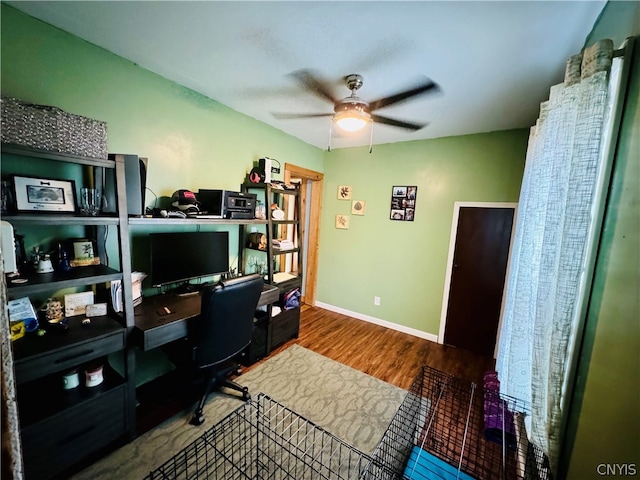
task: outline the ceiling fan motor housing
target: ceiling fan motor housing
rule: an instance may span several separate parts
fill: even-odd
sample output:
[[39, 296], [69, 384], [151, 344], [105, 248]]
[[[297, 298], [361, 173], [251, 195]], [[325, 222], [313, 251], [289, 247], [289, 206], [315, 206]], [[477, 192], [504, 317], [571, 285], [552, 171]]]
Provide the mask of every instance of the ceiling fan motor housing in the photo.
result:
[[356, 111], [365, 114], [370, 114], [368, 104], [360, 99], [356, 96], [351, 96], [345, 98], [341, 100], [335, 105], [334, 110], [336, 113], [348, 111], [351, 112]]

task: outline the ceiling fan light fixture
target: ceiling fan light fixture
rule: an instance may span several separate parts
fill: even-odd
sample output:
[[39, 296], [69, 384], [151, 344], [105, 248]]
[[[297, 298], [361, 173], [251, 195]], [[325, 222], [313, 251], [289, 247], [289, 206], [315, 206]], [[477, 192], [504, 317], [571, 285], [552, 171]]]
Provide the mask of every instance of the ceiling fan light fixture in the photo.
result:
[[342, 129], [349, 132], [355, 132], [360, 130], [366, 126], [371, 120], [370, 114], [359, 109], [351, 109], [349, 110], [344, 110], [336, 112], [333, 118], [334, 122]]

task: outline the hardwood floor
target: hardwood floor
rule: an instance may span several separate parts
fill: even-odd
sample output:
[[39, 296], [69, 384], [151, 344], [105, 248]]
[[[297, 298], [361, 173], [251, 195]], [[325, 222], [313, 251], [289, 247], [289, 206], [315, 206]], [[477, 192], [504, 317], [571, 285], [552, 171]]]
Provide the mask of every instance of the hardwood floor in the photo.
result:
[[[439, 344], [364, 321], [316, 307], [302, 306], [299, 338], [287, 342], [272, 351], [269, 357], [261, 360], [248, 367], [243, 367], [244, 372], [249, 371], [290, 346], [296, 344], [389, 383], [408, 390], [424, 364], [462, 379], [473, 381], [481, 385], [484, 371], [494, 368], [494, 360], [465, 350]], [[173, 389], [169, 384], [173, 381], [173, 375], [167, 375], [138, 388], [140, 404], [137, 409], [137, 433], [142, 434], [186, 407], [181, 399], [164, 399], [163, 393]]]
[[[481, 387], [485, 371], [493, 369], [495, 360], [468, 351], [440, 344], [317, 307], [302, 306], [299, 338], [288, 341], [271, 352], [270, 356], [244, 368], [244, 372], [250, 371], [292, 345], [297, 344], [329, 358], [409, 391], [423, 364], [462, 380], [473, 381]], [[468, 395], [445, 395], [445, 400], [431, 398], [432, 404], [439, 404], [437, 413], [429, 423], [430, 436], [424, 438], [429, 450], [455, 466], [460, 461], [469, 472], [482, 472], [476, 478], [497, 478], [493, 472], [500, 472], [501, 448], [495, 444], [488, 444], [484, 439], [484, 426], [482, 412], [482, 397], [475, 397], [480, 404], [474, 407], [470, 430], [460, 416], [467, 413], [469, 404]], [[143, 401], [138, 408], [138, 436], [171, 416], [189, 407], [190, 403], [177, 398], [158, 403], [150, 401], [148, 405]], [[432, 380], [430, 376], [441, 378], [438, 372], [428, 371], [422, 391], [424, 396], [435, 395], [436, 389], [429, 389], [434, 384], [442, 385], [438, 381]], [[452, 385], [458, 384], [455, 379], [449, 386], [449, 392], [456, 392]], [[166, 386], [160, 385], [160, 392], [171, 391]], [[156, 398], [153, 388], [147, 398]], [[512, 455], [507, 466], [512, 469]], [[463, 459], [461, 451], [466, 451]], [[143, 393], [145, 386], [138, 392]]]
[[[414, 379], [424, 364], [436, 369], [463, 379], [474, 381], [481, 385], [484, 372], [494, 367], [494, 360], [468, 351], [440, 344], [317, 307], [303, 306], [302, 310], [299, 338], [285, 343], [272, 352], [272, 356], [292, 345], [296, 344], [404, 389], [409, 389]], [[261, 361], [244, 370], [252, 369]]]

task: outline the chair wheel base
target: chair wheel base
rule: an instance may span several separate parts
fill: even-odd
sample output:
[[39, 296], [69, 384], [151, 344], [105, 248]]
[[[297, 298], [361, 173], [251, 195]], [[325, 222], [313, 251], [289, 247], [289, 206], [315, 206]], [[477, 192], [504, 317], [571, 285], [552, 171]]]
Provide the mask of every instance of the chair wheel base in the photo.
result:
[[199, 426], [203, 424], [205, 420], [204, 415], [201, 413], [195, 412], [193, 415], [191, 421], [190, 419], [190, 424], [195, 426]]

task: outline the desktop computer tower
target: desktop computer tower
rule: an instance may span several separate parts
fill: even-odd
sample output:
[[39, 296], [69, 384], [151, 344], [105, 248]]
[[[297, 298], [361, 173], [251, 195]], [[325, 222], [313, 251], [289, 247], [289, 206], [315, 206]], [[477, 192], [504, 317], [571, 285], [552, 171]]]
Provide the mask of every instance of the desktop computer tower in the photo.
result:
[[[145, 214], [145, 198], [147, 167], [147, 158], [143, 158], [136, 155], [125, 154], [124, 157], [126, 185], [127, 205], [127, 212], [129, 216], [140, 216]], [[115, 169], [104, 169], [104, 178], [102, 179], [104, 203], [102, 210], [103, 213], [116, 213], [117, 209], [116, 200]], [[109, 159], [115, 160], [115, 154], [109, 154]], [[96, 177], [96, 185], [100, 184], [98, 177]]]

